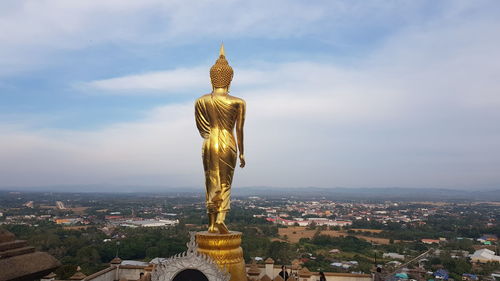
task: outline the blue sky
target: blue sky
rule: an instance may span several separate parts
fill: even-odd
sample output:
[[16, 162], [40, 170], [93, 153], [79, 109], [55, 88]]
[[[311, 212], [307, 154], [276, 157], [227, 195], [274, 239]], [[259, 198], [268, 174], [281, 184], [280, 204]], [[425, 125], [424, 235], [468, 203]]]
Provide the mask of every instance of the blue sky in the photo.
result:
[[235, 186], [408, 187], [489, 188], [500, 185], [500, 100], [498, 87], [500, 30], [500, 3], [496, 1], [194, 1], [125, 0], [92, 1], [0, 1], [0, 179], [3, 187], [91, 184], [177, 186], [200, 186], [203, 182], [200, 155], [201, 140], [194, 127], [192, 105], [195, 98], [210, 91], [208, 71], [215, 60], [220, 43], [224, 42], [228, 59], [235, 71], [231, 94], [245, 98], [248, 105], [246, 149], [248, 167], [236, 171]]

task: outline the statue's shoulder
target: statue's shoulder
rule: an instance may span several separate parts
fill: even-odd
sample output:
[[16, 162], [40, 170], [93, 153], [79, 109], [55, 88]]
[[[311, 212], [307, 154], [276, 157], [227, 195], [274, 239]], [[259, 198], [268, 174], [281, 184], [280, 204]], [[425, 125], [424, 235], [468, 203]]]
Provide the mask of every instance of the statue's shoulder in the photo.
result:
[[245, 101], [241, 98], [233, 96], [229, 96], [230, 99], [234, 102], [238, 104], [245, 104]]
[[196, 100], [196, 103], [202, 103], [206, 101], [208, 99], [209, 99], [211, 94], [210, 93], [208, 94], [203, 95]]

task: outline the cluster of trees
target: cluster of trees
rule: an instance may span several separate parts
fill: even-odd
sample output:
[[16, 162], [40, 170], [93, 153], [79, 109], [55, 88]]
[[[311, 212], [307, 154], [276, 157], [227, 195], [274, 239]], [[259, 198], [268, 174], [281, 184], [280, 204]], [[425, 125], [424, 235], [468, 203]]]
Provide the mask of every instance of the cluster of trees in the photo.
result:
[[365, 253], [372, 248], [371, 243], [365, 241], [357, 238], [353, 236], [341, 237], [334, 237], [326, 235], [316, 234], [310, 241], [312, 244], [323, 247], [332, 248], [336, 248], [346, 252], [350, 252]]
[[440, 268], [444, 268], [449, 271], [450, 276], [456, 280], [460, 280], [463, 273], [471, 273], [485, 276], [491, 274], [491, 273], [500, 269], [500, 264], [497, 262], [492, 262], [484, 264], [480, 264], [476, 266], [472, 266], [472, 264], [468, 261], [467, 257], [454, 256], [450, 251], [444, 250], [439, 255], [434, 257], [429, 260], [427, 265], [432, 269], [435, 270]]
[[27, 240], [40, 251], [45, 251], [53, 255], [65, 265], [59, 269], [61, 274], [60, 278], [67, 278], [79, 265], [84, 273], [91, 274], [106, 267], [110, 261], [117, 255], [123, 259], [148, 260], [157, 257], [167, 257], [185, 251], [188, 233], [183, 225], [169, 229], [161, 228], [143, 228], [139, 229], [119, 228], [116, 234], [119, 238], [109, 242], [102, 242], [108, 237], [97, 228], [88, 228], [84, 231], [68, 230], [50, 223], [46, 223], [35, 227], [23, 225], [6, 225], [7, 229], [15, 234], [18, 238]]
[[276, 251], [276, 242], [271, 242], [270, 238], [279, 236], [277, 226], [269, 223], [261, 224], [247, 224], [241, 222], [231, 225], [231, 229], [242, 232], [242, 245], [245, 261], [250, 263], [253, 257], [272, 257], [274, 260], [276, 256], [282, 260], [288, 260], [288, 254], [282, 254], [288, 252], [288, 243], [280, 243], [282, 246], [283, 252]]
[[[310, 239], [305, 237], [299, 240], [299, 251], [306, 262], [303, 264], [311, 270], [320, 271], [328, 271], [339, 272], [346, 271], [345, 269], [333, 267], [330, 264], [335, 261], [350, 260], [354, 260], [359, 263], [355, 266], [351, 267], [348, 271], [357, 271], [369, 273], [374, 263], [374, 248], [370, 243], [352, 236], [342, 237], [334, 237], [326, 235], [321, 235], [319, 231]], [[328, 251], [332, 249], [339, 249], [341, 252], [340, 256], [338, 255], [331, 255]]]
[[488, 225], [488, 218], [492, 218], [498, 220], [500, 219], [500, 215], [496, 213], [498, 209], [491, 208], [491, 206], [474, 206], [474, 210], [467, 207], [455, 206], [448, 211], [454, 213], [460, 213], [460, 216], [451, 216], [448, 214], [436, 214], [429, 216], [424, 225], [417, 225], [392, 222], [385, 224], [376, 221], [360, 220], [354, 220], [350, 228], [364, 228], [385, 230], [378, 236], [400, 240], [416, 240], [424, 238], [435, 238], [444, 237], [448, 238], [465, 237], [476, 238], [485, 233], [495, 234], [500, 237], [500, 224]]
[[[31, 245], [35, 246], [38, 250], [47, 252], [59, 259], [63, 265], [56, 273], [59, 278], [67, 278], [75, 272], [77, 266], [81, 267], [83, 273], [90, 274], [102, 269], [117, 255], [122, 259], [141, 260], [147, 261], [156, 257], [168, 257], [186, 250], [186, 243], [189, 238], [188, 230], [183, 222], [173, 228], [118, 228], [113, 232], [113, 241], [103, 242], [110, 238], [100, 230], [94, 227], [87, 228], [83, 231], [77, 230], [65, 230], [60, 226], [49, 221], [36, 226], [20, 225], [6, 225], [5, 227], [20, 239], [28, 240]], [[277, 236], [277, 227], [271, 224], [250, 225], [244, 224], [242, 219], [240, 223], [232, 224], [231, 229], [243, 232], [243, 239], [242, 244], [246, 261], [250, 262], [251, 258], [257, 256], [266, 257], [270, 256], [288, 264], [292, 257], [292, 251], [289, 243], [273, 242], [268, 238]]]
[[450, 252], [442, 252], [439, 257], [434, 257], [429, 260], [429, 265], [431, 269], [436, 270], [442, 267], [449, 271], [450, 277], [456, 280], [460, 280], [463, 273], [472, 273], [472, 267], [470, 263], [464, 258], [452, 258]]

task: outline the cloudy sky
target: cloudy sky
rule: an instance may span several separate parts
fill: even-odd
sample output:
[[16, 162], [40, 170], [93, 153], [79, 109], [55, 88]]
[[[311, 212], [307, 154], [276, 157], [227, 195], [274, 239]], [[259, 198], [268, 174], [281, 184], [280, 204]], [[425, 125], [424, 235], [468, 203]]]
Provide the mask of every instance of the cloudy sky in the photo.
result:
[[247, 101], [246, 145], [247, 168], [236, 170], [234, 186], [240, 188], [248, 186], [299, 187], [401, 187], [492, 188], [500, 186], [500, 4], [497, 0], [392, 1], [382, 0], [269, 1], [97, 0], [77, 1], [55, 0], [0, 1], [0, 187], [23, 187], [62, 185], [93, 185], [189, 187], [202, 186], [201, 139], [194, 125], [193, 102], [197, 97], [210, 91], [209, 69], [216, 59], [220, 43], [224, 41], [227, 57], [235, 72], [231, 92]]

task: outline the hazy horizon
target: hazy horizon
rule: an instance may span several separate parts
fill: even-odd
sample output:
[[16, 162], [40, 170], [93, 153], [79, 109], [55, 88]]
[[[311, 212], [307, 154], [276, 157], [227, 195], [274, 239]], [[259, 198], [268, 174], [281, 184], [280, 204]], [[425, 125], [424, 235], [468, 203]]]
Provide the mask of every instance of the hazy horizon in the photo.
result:
[[[251, 187], [240, 187], [232, 189], [232, 198], [235, 199], [256, 196], [263, 198], [273, 198], [277, 199], [281, 198], [313, 200], [321, 200], [326, 199], [340, 201], [382, 201], [411, 202], [427, 201], [438, 202], [500, 202], [500, 189], [493, 190], [493, 189], [474, 190], [466, 189], [462, 190], [429, 188], [425, 189], [419, 188], [316, 188], [312, 187], [304, 188], [291, 188]], [[203, 203], [205, 195], [205, 187], [177, 188], [128, 187], [92, 186], [86, 186], [79, 188], [71, 187], [55, 187], [43, 189], [39, 188], [28, 188], [4, 189], [0, 188], [0, 194], [3, 193], [7, 196], [16, 196], [15, 194], [20, 193], [18, 196], [40, 194], [51, 194], [54, 196], [64, 195], [80, 197], [82, 196], [99, 197], [99, 196], [152, 197], [164, 196], [171, 197], [197, 197]]]
[[[172, 186], [150, 185], [121, 185], [99, 184], [91, 184], [81, 185], [76, 184], [72, 185], [58, 185], [36, 186], [0, 186], [0, 191], [13, 191], [48, 192], [53, 191], [62, 192], [61, 189], [71, 193], [88, 192], [94, 193], [105, 192], [119, 192], [121, 188], [126, 193], [133, 192], [161, 192], [162, 190], [169, 191], [180, 191], [187, 190], [188, 192], [200, 190], [204, 189], [205, 187], [201, 185], [197, 186]], [[458, 191], [468, 191], [472, 192], [477, 191], [495, 191], [500, 190], [500, 187], [493, 187], [483, 188], [479, 187], [473, 188], [452, 188], [430, 187], [374, 187], [328, 187], [306, 186], [288, 186], [284, 187], [270, 186], [234, 186], [232, 190], [238, 190], [240, 191], [248, 189], [255, 190], [283, 190], [288, 190], [292, 191], [309, 189], [320, 190], [343, 190], [348, 191], [371, 190], [414, 190]], [[101, 188], [109, 188], [109, 191], [103, 190]], [[78, 188], [85, 188], [87, 189], [78, 190]]]

